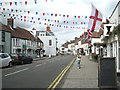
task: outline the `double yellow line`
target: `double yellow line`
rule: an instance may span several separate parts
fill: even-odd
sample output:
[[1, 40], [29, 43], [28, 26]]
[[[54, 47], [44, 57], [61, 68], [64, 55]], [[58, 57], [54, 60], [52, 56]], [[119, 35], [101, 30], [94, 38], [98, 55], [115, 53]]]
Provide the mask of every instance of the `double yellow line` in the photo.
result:
[[75, 60], [75, 58], [70, 62], [71, 63], [67, 65], [64, 69], [56, 78], [50, 85], [47, 89], [47, 90], [52, 89], [50, 90], [54, 90], [61, 80], [65, 74], [71, 66]]

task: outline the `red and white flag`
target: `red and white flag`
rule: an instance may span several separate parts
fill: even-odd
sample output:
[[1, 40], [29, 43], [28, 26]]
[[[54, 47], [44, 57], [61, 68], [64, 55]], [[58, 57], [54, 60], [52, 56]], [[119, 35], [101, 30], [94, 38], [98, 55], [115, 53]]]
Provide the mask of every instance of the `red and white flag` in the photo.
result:
[[[103, 16], [92, 4], [92, 7], [91, 16], [89, 17], [88, 30], [87, 29], [88, 33], [88, 37], [91, 36], [95, 30], [96, 31], [98, 32], [100, 29], [100, 27], [102, 23]], [[90, 38], [88, 38], [88, 39], [89, 39]], [[88, 40], [87, 39], [87, 41], [88, 41]]]

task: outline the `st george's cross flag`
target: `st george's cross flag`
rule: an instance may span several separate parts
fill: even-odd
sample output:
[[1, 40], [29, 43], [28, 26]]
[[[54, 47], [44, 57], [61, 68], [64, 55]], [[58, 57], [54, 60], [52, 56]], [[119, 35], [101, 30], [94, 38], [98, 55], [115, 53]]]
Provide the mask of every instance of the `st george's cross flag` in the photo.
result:
[[96, 31], [98, 32], [100, 29], [100, 27], [102, 23], [103, 15], [92, 5], [91, 17], [90, 15], [89, 20], [87, 32], [87, 38], [88, 36], [87, 43], [89, 40], [89, 36], [91, 36], [95, 30]]

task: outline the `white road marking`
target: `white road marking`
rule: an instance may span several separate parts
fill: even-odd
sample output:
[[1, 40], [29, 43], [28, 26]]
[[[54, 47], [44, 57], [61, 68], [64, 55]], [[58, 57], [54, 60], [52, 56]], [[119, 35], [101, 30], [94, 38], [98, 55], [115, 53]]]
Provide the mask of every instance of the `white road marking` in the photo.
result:
[[41, 65], [43, 64], [39, 64], [34, 67], [42, 66]]
[[6, 69], [2, 69], [2, 71], [13, 69], [14, 68], [4, 68]]
[[11, 73], [5, 75], [5, 76], [9, 76], [20, 72], [28, 70], [30, 68], [26, 68], [21, 70]]
[[43, 63], [43, 65], [45, 64], [47, 63]]
[[39, 64], [34, 67], [36, 67], [41, 66], [47, 64], [45, 63], [41, 63], [43, 64]]

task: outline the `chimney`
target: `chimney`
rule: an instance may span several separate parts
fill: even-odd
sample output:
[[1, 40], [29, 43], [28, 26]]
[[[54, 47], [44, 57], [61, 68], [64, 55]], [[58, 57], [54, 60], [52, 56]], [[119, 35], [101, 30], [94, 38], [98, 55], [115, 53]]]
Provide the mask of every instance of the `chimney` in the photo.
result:
[[79, 38], [75, 37], [75, 40]]
[[8, 26], [11, 26], [13, 29], [13, 22], [14, 22], [13, 18], [8, 18], [10, 19], [7, 19]]
[[49, 26], [48, 24], [47, 29], [48, 32], [51, 31]]

